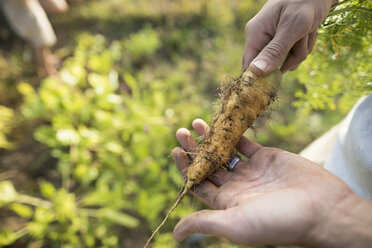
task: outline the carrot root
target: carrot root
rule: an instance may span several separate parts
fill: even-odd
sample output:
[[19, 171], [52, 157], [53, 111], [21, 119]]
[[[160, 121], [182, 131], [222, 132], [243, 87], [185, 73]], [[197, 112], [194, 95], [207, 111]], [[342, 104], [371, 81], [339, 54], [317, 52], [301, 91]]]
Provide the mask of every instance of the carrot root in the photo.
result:
[[189, 191], [192, 187], [194, 185], [187, 184], [185, 188], [179, 196], [177, 200], [170, 210], [169, 211], [159, 226], [155, 229], [150, 237], [147, 241], [144, 247], [145, 248], [147, 248], [149, 245], [151, 241], [161, 228], [166, 222], [171, 214], [181, 201], [184, 197]]

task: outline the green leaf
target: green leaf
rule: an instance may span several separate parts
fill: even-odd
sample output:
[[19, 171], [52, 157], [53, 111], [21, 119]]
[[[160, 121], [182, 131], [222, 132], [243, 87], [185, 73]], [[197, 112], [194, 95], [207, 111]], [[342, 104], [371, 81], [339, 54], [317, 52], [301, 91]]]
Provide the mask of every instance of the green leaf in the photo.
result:
[[138, 59], [143, 56], [147, 56], [151, 55], [155, 53], [157, 49], [161, 47], [161, 41], [160, 41], [158, 33], [156, 31], [149, 28], [145, 28], [137, 33], [133, 34], [124, 42], [127, 49], [132, 55], [135, 59]]
[[118, 241], [119, 241], [117, 236], [111, 235], [112, 236], [104, 237], [102, 241], [104, 245], [104, 247], [117, 247], [118, 245]]
[[87, 166], [89, 165], [83, 164], [78, 164], [75, 168], [73, 172], [73, 174], [75, 177], [76, 178], [82, 182], [86, 183], [96, 179], [99, 174], [99, 172], [97, 168], [93, 165]]
[[14, 146], [7, 138], [7, 134], [11, 133], [12, 127], [12, 123], [14, 120], [15, 115], [13, 110], [4, 106], [0, 106], [0, 148], [10, 149]]
[[30, 84], [23, 82], [22, 82], [17, 85], [17, 89], [21, 94], [26, 96], [29, 95], [35, 94], [35, 90], [34, 89]]
[[134, 99], [139, 99], [140, 97], [140, 89], [138, 85], [138, 81], [130, 73], [126, 72], [123, 76], [127, 85], [128, 85], [132, 92], [132, 93]]
[[64, 223], [68, 220], [69, 220], [73, 219], [76, 215], [76, 209], [75, 196], [73, 193], [69, 193], [64, 189], [60, 189], [54, 194], [53, 198], [54, 208], [56, 216], [56, 218], [59, 222]]
[[78, 132], [73, 129], [61, 129], [57, 131], [56, 136], [57, 140], [59, 140], [62, 144], [67, 145], [71, 145], [78, 144], [80, 140], [80, 137]]
[[10, 205], [10, 209], [12, 210], [20, 216], [25, 218], [29, 218], [32, 217], [33, 213], [33, 209], [30, 207], [29, 206], [18, 203], [13, 203]]
[[56, 139], [56, 134], [52, 127], [44, 125], [37, 128], [34, 133], [34, 136], [36, 140], [49, 146], [50, 147], [54, 147], [58, 146], [58, 142], [59, 143]]
[[126, 227], [133, 228], [137, 227], [139, 224], [139, 223], [138, 219], [124, 213], [114, 210], [106, 208], [101, 208], [103, 209], [98, 210], [98, 215], [102, 218], [109, 220], [109, 221]]
[[35, 217], [34, 217], [37, 222], [42, 223], [47, 223], [52, 222], [55, 218], [54, 213], [50, 210], [44, 208], [38, 207], [37, 207], [35, 211]]
[[18, 195], [13, 185], [10, 181], [4, 181], [0, 182], [0, 207], [6, 204], [14, 201]]
[[154, 248], [164, 248], [177, 247], [177, 242], [174, 238], [172, 234], [173, 233], [163, 233], [158, 235], [153, 245]]
[[7, 229], [0, 231], [0, 247], [1, 247], [5, 246], [10, 245], [15, 242], [18, 237], [18, 235], [14, 232], [8, 229]]
[[43, 238], [47, 229], [47, 225], [43, 223], [35, 222], [31, 222], [27, 223], [27, 229], [32, 236], [39, 239]]
[[42, 195], [47, 198], [51, 198], [54, 194], [56, 190], [55, 189], [54, 185], [51, 183], [46, 181], [42, 181], [40, 184], [40, 190]]

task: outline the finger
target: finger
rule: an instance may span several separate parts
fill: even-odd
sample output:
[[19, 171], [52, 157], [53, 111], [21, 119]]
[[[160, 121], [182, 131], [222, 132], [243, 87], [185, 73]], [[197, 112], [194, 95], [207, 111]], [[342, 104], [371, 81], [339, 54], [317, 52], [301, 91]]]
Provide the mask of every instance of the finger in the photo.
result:
[[209, 176], [207, 179], [211, 182], [218, 187], [222, 186], [225, 183], [229, 180], [231, 176], [231, 172], [229, 172], [222, 168], [218, 168], [216, 172]]
[[177, 130], [176, 135], [177, 138], [184, 150], [193, 158], [196, 156], [197, 148], [198, 146], [196, 141], [191, 134], [190, 131], [185, 128], [181, 128]]
[[267, 45], [265, 47], [259, 54], [252, 62], [249, 66], [249, 68], [254, 74], [259, 75], [265, 75], [269, 73], [279, 66], [285, 58], [285, 57], [289, 50], [288, 42], [286, 42], [279, 36], [275, 36], [273, 40]]
[[[267, 2], [255, 17], [248, 22], [245, 28], [245, 37], [246, 43], [242, 66], [242, 71], [249, 67], [252, 62], [260, 53], [273, 39], [273, 38], [277, 32], [277, 28], [276, 27], [280, 19], [281, 13], [281, 9], [273, 6], [271, 1], [267, 1]], [[251, 72], [255, 73], [254, 71]]]
[[192, 123], [192, 125], [195, 130], [198, 134], [202, 136], [203, 135], [207, 133], [209, 129], [209, 126], [208, 125], [204, 120], [200, 119], [195, 119]]
[[294, 30], [288, 30], [288, 26], [283, 28], [279, 27], [274, 37], [263, 49], [259, 54], [252, 62], [249, 66], [249, 68], [254, 74], [259, 75], [265, 75], [269, 73], [281, 65], [285, 58], [288, 53], [295, 43], [299, 40], [298, 33], [292, 34]]
[[242, 154], [248, 158], [250, 158], [259, 150], [263, 147], [259, 144], [255, 142], [250, 140], [244, 136], [242, 136], [239, 141], [236, 148]]
[[173, 233], [175, 238], [180, 241], [186, 238], [189, 234], [197, 233], [211, 235], [225, 238], [231, 241], [238, 243], [244, 243], [243, 239], [247, 236], [246, 230], [239, 228], [242, 225], [233, 225], [230, 223], [238, 223], [242, 220], [237, 219], [236, 215], [231, 212], [236, 209], [231, 208], [227, 210], [204, 210], [197, 212], [191, 214], [182, 219], [176, 226]]
[[205, 180], [200, 183], [199, 184], [194, 186], [191, 190], [192, 194], [209, 206], [215, 209], [219, 209], [223, 208], [222, 203], [218, 201], [216, 201], [216, 197], [218, 187], [211, 182], [207, 180]]
[[316, 40], [318, 36], [318, 33], [315, 31], [314, 31], [309, 34], [308, 43], [308, 53], [309, 55], [312, 51], [315, 44]]
[[[236, 172], [236, 171], [240, 170], [240, 169], [243, 165], [244, 167], [245, 161], [240, 158], [240, 159], [233, 168], [234, 169], [229, 169], [230, 171], [229, 176], [233, 175], [231, 174], [231, 170], [232, 172]], [[227, 169], [227, 166], [226, 167]]]
[[186, 175], [188, 166], [190, 166], [191, 162], [185, 151], [180, 147], [177, 147], [172, 150], [172, 156], [181, 175], [181, 176], [185, 177]]
[[289, 71], [294, 71], [300, 66], [298, 65], [296, 66], [295, 66], [289, 69]]
[[203, 210], [191, 214], [182, 219], [176, 226], [173, 233], [176, 240], [181, 241], [185, 239], [189, 235], [195, 233], [214, 235], [218, 236], [222, 232], [219, 230], [228, 229], [225, 222], [229, 222], [225, 215], [225, 210]]
[[294, 45], [291, 50], [290, 54], [281, 68], [282, 73], [283, 73], [292, 68], [296, 68], [300, 63], [306, 59], [308, 52], [308, 35], [307, 35], [301, 39], [297, 42]]
[[246, 26], [245, 33], [245, 38], [246, 42], [245, 45], [245, 49], [242, 62], [242, 72], [247, 69], [251, 62], [270, 41], [273, 37], [266, 32], [263, 32], [264, 28], [260, 23], [256, 22], [248, 22]]

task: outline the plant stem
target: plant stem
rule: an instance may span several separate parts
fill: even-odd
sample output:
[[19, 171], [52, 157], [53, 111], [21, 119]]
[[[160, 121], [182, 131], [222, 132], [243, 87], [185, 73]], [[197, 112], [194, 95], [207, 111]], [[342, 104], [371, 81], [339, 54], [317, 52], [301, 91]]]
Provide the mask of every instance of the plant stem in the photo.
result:
[[344, 12], [351, 11], [355, 11], [364, 12], [368, 14], [371, 14], [372, 16], [372, 9], [361, 7], [357, 7], [353, 6], [351, 7], [347, 7], [337, 10], [335, 10], [329, 13], [328, 17], [336, 15]]
[[42, 207], [47, 209], [51, 209], [53, 205], [51, 202], [34, 197], [26, 195], [21, 195], [23, 194], [19, 195], [18, 195], [15, 201], [19, 203], [27, 204], [30, 205], [38, 207]]
[[24, 227], [19, 230], [15, 232], [15, 233], [17, 237], [17, 239], [18, 239], [29, 233], [28, 229], [25, 227]]

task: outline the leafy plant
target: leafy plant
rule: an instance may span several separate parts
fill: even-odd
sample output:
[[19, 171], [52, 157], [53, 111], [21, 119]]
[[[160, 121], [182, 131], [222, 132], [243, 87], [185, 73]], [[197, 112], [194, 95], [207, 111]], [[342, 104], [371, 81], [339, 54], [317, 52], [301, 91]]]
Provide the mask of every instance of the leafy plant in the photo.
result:
[[296, 74], [297, 78], [304, 86], [307, 91], [299, 91], [295, 94], [299, 99], [296, 105], [306, 112], [313, 110], [329, 109], [334, 110], [338, 108], [342, 113], [346, 113], [361, 96], [372, 92], [372, 65], [369, 60], [372, 55], [371, 43], [372, 37], [372, 32], [370, 28], [372, 24], [372, 4], [368, 1], [363, 0], [357, 1], [348, 1], [342, 1], [337, 5], [332, 10], [319, 31], [318, 43], [315, 48], [313, 53], [300, 68]]
[[[121, 57], [113, 53], [119, 44], [123, 44], [122, 49], [146, 33], [153, 32], [146, 29], [120, 43], [107, 44], [103, 36], [81, 35], [78, 39], [76, 49], [73, 56], [66, 60], [61, 70], [61, 78], [46, 78], [36, 92], [28, 83], [20, 83], [17, 88], [24, 97], [22, 112], [26, 118], [43, 120], [43, 124], [34, 131], [34, 138], [47, 146], [50, 154], [57, 162], [57, 169], [61, 176], [60, 182], [52, 182], [44, 181], [40, 183], [41, 198], [25, 195], [15, 198], [6, 197], [15, 192], [13, 186], [5, 187], [1, 194], [8, 204], [13, 202], [18, 205], [6, 205], [18, 215], [31, 219], [23, 229], [22, 235], [28, 234], [35, 239], [43, 239], [51, 245], [57, 240], [60, 244], [75, 246], [80, 243], [89, 248], [99, 243], [109, 247], [118, 245], [119, 238], [109, 226], [118, 225], [129, 229], [138, 227], [141, 221], [147, 221], [151, 226], [158, 222], [159, 216], [169, 201], [174, 199], [175, 191], [170, 193], [169, 188], [177, 189], [177, 185], [180, 181], [169, 157], [171, 147], [176, 145], [175, 138], [171, 135], [181, 123], [190, 123], [192, 116], [197, 116], [204, 110], [197, 102], [193, 103], [188, 99], [196, 96], [188, 95], [187, 84], [181, 81], [175, 82], [173, 78], [153, 77], [147, 79], [139, 74], [115, 70], [115, 64], [120, 64]], [[135, 59], [153, 54], [156, 50], [148, 48], [145, 44], [135, 42], [137, 47], [128, 52], [135, 51]], [[3, 243], [14, 241], [18, 235], [12, 239], [7, 236], [7, 231], [3, 231]], [[179, 97], [178, 91], [184, 87], [183, 99]], [[189, 209], [185, 208], [178, 212], [178, 216]]]
[[7, 135], [10, 133], [12, 126], [11, 124], [14, 118], [14, 114], [13, 110], [6, 107], [0, 105], [0, 148], [9, 149], [13, 147], [14, 145], [8, 140]]

